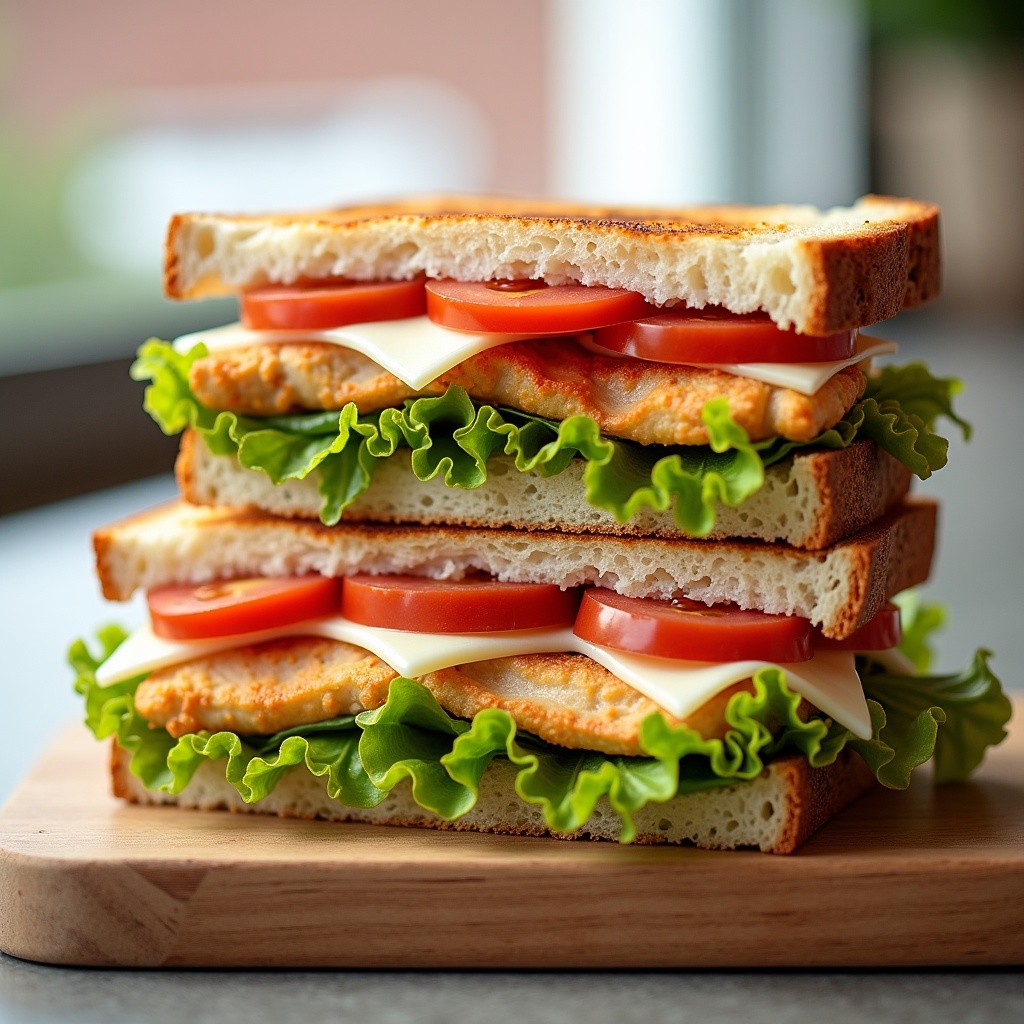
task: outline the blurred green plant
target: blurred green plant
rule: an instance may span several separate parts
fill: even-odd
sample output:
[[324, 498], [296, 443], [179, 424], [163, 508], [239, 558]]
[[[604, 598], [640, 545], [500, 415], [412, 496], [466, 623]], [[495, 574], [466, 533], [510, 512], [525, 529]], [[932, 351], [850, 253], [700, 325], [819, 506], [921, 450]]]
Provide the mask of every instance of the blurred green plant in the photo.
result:
[[882, 44], [903, 44], [927, 41], [943, 41], [969, 46], [1004, 49], [1024, 42], [1024, 0], [867, 0], [873, 41]]
[[0, 288], [63, 280], [80, 276], [90, 270], [84, 259], [76, 252], [68, 235], [64, 221], [63, 195], [77, 152], [70, 147], [45, 146], [32, 142], [25, 133], [0, 122]]

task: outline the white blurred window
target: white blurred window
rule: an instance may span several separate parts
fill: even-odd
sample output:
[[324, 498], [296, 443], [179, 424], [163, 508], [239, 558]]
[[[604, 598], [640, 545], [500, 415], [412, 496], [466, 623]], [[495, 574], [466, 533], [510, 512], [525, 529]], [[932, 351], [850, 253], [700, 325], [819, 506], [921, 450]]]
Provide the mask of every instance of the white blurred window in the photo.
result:
[[551, 0], [549, 58], [552, 87], [551, 178], [555, 193], [598, 202], [646, 204], [704, 203], [730, 201], [847, 204], [868, 189], [867, 23], [863, 4], [851, 0]]
[[176, 305], [163, 300], [159, 283], [164, 235], [171, 215], [180, 211], [257, 212], [318, 209], [413, 194], [484, 191], [491, 178], [494, 143], [489, 123], [475, 100], [439, 79], [394, 76], [353, 84], [267, 84], [249, 87], [181, 87], [161, 93], [136, 91], [121, 102], [120, 129], [110, 130], [84, 150], [71, 171], [61, 204], [64, 225], [85, 272], [69, 278], [0, 289], [0, 375], [126, 357], [153, 331], [170, 336], [223, 322], [235, 315], [232, 302]]
[[65, 209], [75, 244], [98, 269], [129, 273], [159, 266], [163, 236], [172, 213], [189, 210], [252, 212], [317, 209], [408, 194], [480, 190], [488, 179], [492, 145], [484, 117], [471, 100], [438, 80], [393, 77], [326, 95], [323, 87], [280, 86], [178, 93], [163, 102], [167, 109], [150, 123], [101, 142], [85, 155], [70, 182]]

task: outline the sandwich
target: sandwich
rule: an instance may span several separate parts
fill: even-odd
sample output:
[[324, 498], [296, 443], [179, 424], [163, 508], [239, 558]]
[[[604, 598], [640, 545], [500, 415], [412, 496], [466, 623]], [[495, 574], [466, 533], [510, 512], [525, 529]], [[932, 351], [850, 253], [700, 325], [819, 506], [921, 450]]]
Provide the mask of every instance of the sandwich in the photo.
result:
[[177, 215], [166, 238], [165, 293], [178, 300], [238, 294], [240, 323], [141, 348], [132, 375], [148, 382], [144, 405], [164, 432], [182, 435], [176, 470], [181, 499], [96, 531], [96, 566], [105, 597], [119, 601], [146, 590], [150, 620], [129, 635], [111, 626], [100, 633], [100, 650], [71, 649], [88, 724], [98, 738], [113, 737], [113, 791], [128, 801], [384, 824], [789, 852], [871, 786], [907, 787], [912, 769], [932, 759], [937, 781], [964, 779], [1003, 735], [1010, 708], [983, 649], [959, 675], [929, 675], [927, 633], [938, 617], [911, 593], [929, 574], [935, 547], [937, 504], [909, 495], [912, 477], [926, 478], [946, 463], [942, 421], [969, 432], [952, 407], [959, 382], [933, 377], [924, 365], [878, 365], [896, 346], [861, 329], [934, 297], [939, 289], [938, 210], [914, 201], [872, 196], [828, 213], [804, 207], [608, 210], [524, 200], [452, 197], [280, 216]]

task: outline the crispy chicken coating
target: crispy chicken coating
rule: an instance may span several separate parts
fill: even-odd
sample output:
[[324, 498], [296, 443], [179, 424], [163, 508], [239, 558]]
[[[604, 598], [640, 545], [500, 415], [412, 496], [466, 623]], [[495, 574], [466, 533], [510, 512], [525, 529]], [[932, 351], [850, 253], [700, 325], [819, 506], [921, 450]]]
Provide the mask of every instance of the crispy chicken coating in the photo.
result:
[[[135, 705], [152, 726], [165, 728], [175, 737], [200, 730], [229, 730], [244, 734], [270, 735], [281, 730], [381, 706], [386, 700], [390, 682], [398, 674], [369, 652], [339, 641], [316, 638], [285, 638], [204, 657], [190, 663], [154, 672], [137, 688]], [[640, 723], [659, 707], [586, 656], [577, 654], [536, 654], [480, 662], [434, 672], [419, 679], [452, 716], [469, 719], [485, 708], [502, 708], [512, 715], [518, 728], [559, 746], [638, 756]], [[751, 687], [749, 681], [732, 686], [697, 711], [686, 723], [708, 737], [725, 734], [724, 707], [733, 693]], [[662, 711], [671, 725], [681, 721]]]
[[754, 441], [778, 435], [797, 441], [807, 441], [842, 418], [863, 391], [866, 376], [857, 365], [840, 371], [812, 396], [714, 370], [608, 357], [589, 352], [568, 338], [518, 342], [498, 347], [469, 358], [417, 393], [362, 354], [325, 343], [268, 344], [216, 352], [193, 363], [189, 382], [198, 399], [207, 407], [256, 416], [278, 415], [302, 409], [333, 409], [354, 401], [362, 414], [396, 405], [414, 395], [443, 393], [451, 383], [463, 386], [472, 398], [557, 420], [581, 413], [595, 420], [603, 433], [647, 444], [680, 445], [706, 444], [709, 436], [700, 416], [705, 404], [715, 397], [727, 398], [732, 415]]

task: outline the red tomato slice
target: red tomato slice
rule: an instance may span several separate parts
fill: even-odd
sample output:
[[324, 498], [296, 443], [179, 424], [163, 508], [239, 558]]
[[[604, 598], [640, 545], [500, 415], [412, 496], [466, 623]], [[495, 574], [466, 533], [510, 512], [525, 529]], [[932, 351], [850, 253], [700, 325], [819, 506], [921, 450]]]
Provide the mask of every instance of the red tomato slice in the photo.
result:
[[692, 661], [723, 662], [753, 659], [787, 663], [809, 660], [813, 656], [812, 629], [808, 620], [786, 615], [771, 615], [730, 606], [708, 606], [688, 599], [664, 600], [629, 598], [605, 589], [593, 588], [584, 593], [574, 632], [580, 638], [598, 645], [657, 657]]
[[355, 323], [400, 319], [423, 315], [426, 309], [423, 277], [408, 281], [383, 281], [365, 282], [332, 280], [328, 283], [257, 288], [244, 293], [241, 298], [241, 321], [250, 330], [323, 330]]
[[461, 282], [452, 280], [431, 280], [426, 285], [427, 317], [439, 324], [456, 330], [561, 335], [588, 330], [650, 314], [653, 309], [640, 294], [631, 291], [594, 286], [570, 285], [549, 286], [540, 281]]
[[473, 633], [548, 627], [571, 624], [575, 618], [580, 599], [579, 590], [561, 590], [557, 585], [497, 582], [489, 577], [441, 581], [411, 576], [377, 576], [360, 574], [345, 578], [342, 591], [342, 614], [350, 620], [364, 625], [418, 632], [445, 633]]
[[824, 650], [865, 651], [888, 650], [898, 646], [902, 641], [902, 634], [899, 608], [892, 603], [884, 605], [869, 622], [849, 636], [841, 640], [831, 639], [820, 635], [816, 635], [815, 646]]
[[735, 314], [720, 307], [706, 307], [702, 310], [678, 308], [656, 315], [599, 329], [594, 333], [593, 344], [614, 354], [631, 356], [651, 361], [681, 364], [726, 364], [775, 362], [790, 363], [834, 361], [848, 358], [854, 354], [857, 331], [848, 331], [824, 337], [806, 335], [778, 328], [766, 313]]
[[288, 625], [337, 613], [341, 586], [340, 579], [310, 576], [293, 578], [250, 578], [222, 581], [201, 585], [170, 585], [150, 590], [147, 596], [153, 630], [157, 635], [168, 639], [189, 640], [241, 634]]

